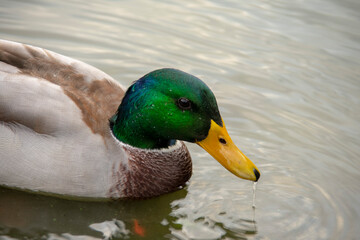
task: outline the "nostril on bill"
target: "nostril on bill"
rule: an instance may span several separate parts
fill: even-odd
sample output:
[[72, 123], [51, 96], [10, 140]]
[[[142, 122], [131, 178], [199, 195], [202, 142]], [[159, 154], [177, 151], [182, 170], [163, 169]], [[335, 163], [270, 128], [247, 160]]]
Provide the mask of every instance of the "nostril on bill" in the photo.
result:
[[227, 143], [225, 139], [223, 138], [219, 138], [219, 142], [224, 145]]

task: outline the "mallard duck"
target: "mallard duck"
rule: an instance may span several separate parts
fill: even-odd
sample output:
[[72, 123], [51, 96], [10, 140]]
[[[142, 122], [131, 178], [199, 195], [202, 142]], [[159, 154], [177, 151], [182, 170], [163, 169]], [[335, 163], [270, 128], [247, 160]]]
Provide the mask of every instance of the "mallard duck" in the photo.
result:
[[133, 83], [125, 92], [123, 86], [103, 72], [84, 63], [47, 50], [19, 43], [2, 40], [0, 44], [0, 185], [7, 187], [63, 196], [85, 198], [137, 198], [158, 196], [182, 188], [192, 175], [192, 164], [190, 155], [183, 141], [195, 143], [202, 147], [232, 173], [241, 178], [257, 182], [260, 176], [259, 170], [235, 145], [227, 132], [214, 95], [204, 82], [194, 76], [179, 70], [166, 68], [150, 72]]

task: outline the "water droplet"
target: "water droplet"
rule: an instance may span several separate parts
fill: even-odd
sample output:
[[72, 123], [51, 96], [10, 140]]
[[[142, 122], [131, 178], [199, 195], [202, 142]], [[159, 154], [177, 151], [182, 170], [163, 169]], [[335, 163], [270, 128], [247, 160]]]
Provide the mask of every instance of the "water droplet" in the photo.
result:
[[255, 192], [256, 194], [256, 188], [257, 182], [254, 182], [253, 185], [253, 201], [252, 205], [253, 213], [253, 221], [255, 232], [257, 231], [256, 220], [255, 222], [256, 210], [256, 206], [255, 204], [256, 196]]
[[256, 188], [257, 182], [254, 182], [253, 185], [253, 195], [252, 208], [255, 209], [256, 207], [255, 203], [256, 197]]

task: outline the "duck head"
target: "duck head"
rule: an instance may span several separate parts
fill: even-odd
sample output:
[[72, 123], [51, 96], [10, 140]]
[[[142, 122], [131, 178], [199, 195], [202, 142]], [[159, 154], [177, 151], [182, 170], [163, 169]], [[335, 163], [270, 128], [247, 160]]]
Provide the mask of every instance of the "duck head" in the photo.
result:
[[160, 69], [149, 73], [135, 82], [128, 88], [115, 116], [111, 120], [112, 129], [115, 137], [125, 143], [139, 148], [152, 149], [157, 149], [166, 148], [173, 144], [177, 140], [181, 140], [197, 144], [203, 148], [228, 170], [237, 176], [244, 179], [255, 181], [259, 179], [260, 175], [259, 171], [255, 165], [238, 149], [229, 136], [222, 118], [219, 112], [218, 106], [214, 95], [207, 85], [197, 77], [175, 69]]

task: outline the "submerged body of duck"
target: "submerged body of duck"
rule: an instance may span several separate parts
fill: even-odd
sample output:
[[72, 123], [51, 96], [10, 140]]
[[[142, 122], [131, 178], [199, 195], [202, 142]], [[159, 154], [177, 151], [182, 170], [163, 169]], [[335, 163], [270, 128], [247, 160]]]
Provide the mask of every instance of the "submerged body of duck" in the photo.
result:
[[151, 72], [138, 80], [125, 91], [119, 83], [103, 72], [82, 62], [40, 48], [3, 40], [0, 43], [0, 185], [65, 196], [100, 198], [151, 197], [173, 191], [184, 185], [191, 176], [192, 166], [190, 154], [182, 141], [194, 142], [200, 145], [230, 171], [241, 178], [257, 181], [260, 175], [255, 165], [236, 148], [227, 133], [214, 96], [210, 89], [199, 79], [191, 75], [175, 69], [162, 69]]

